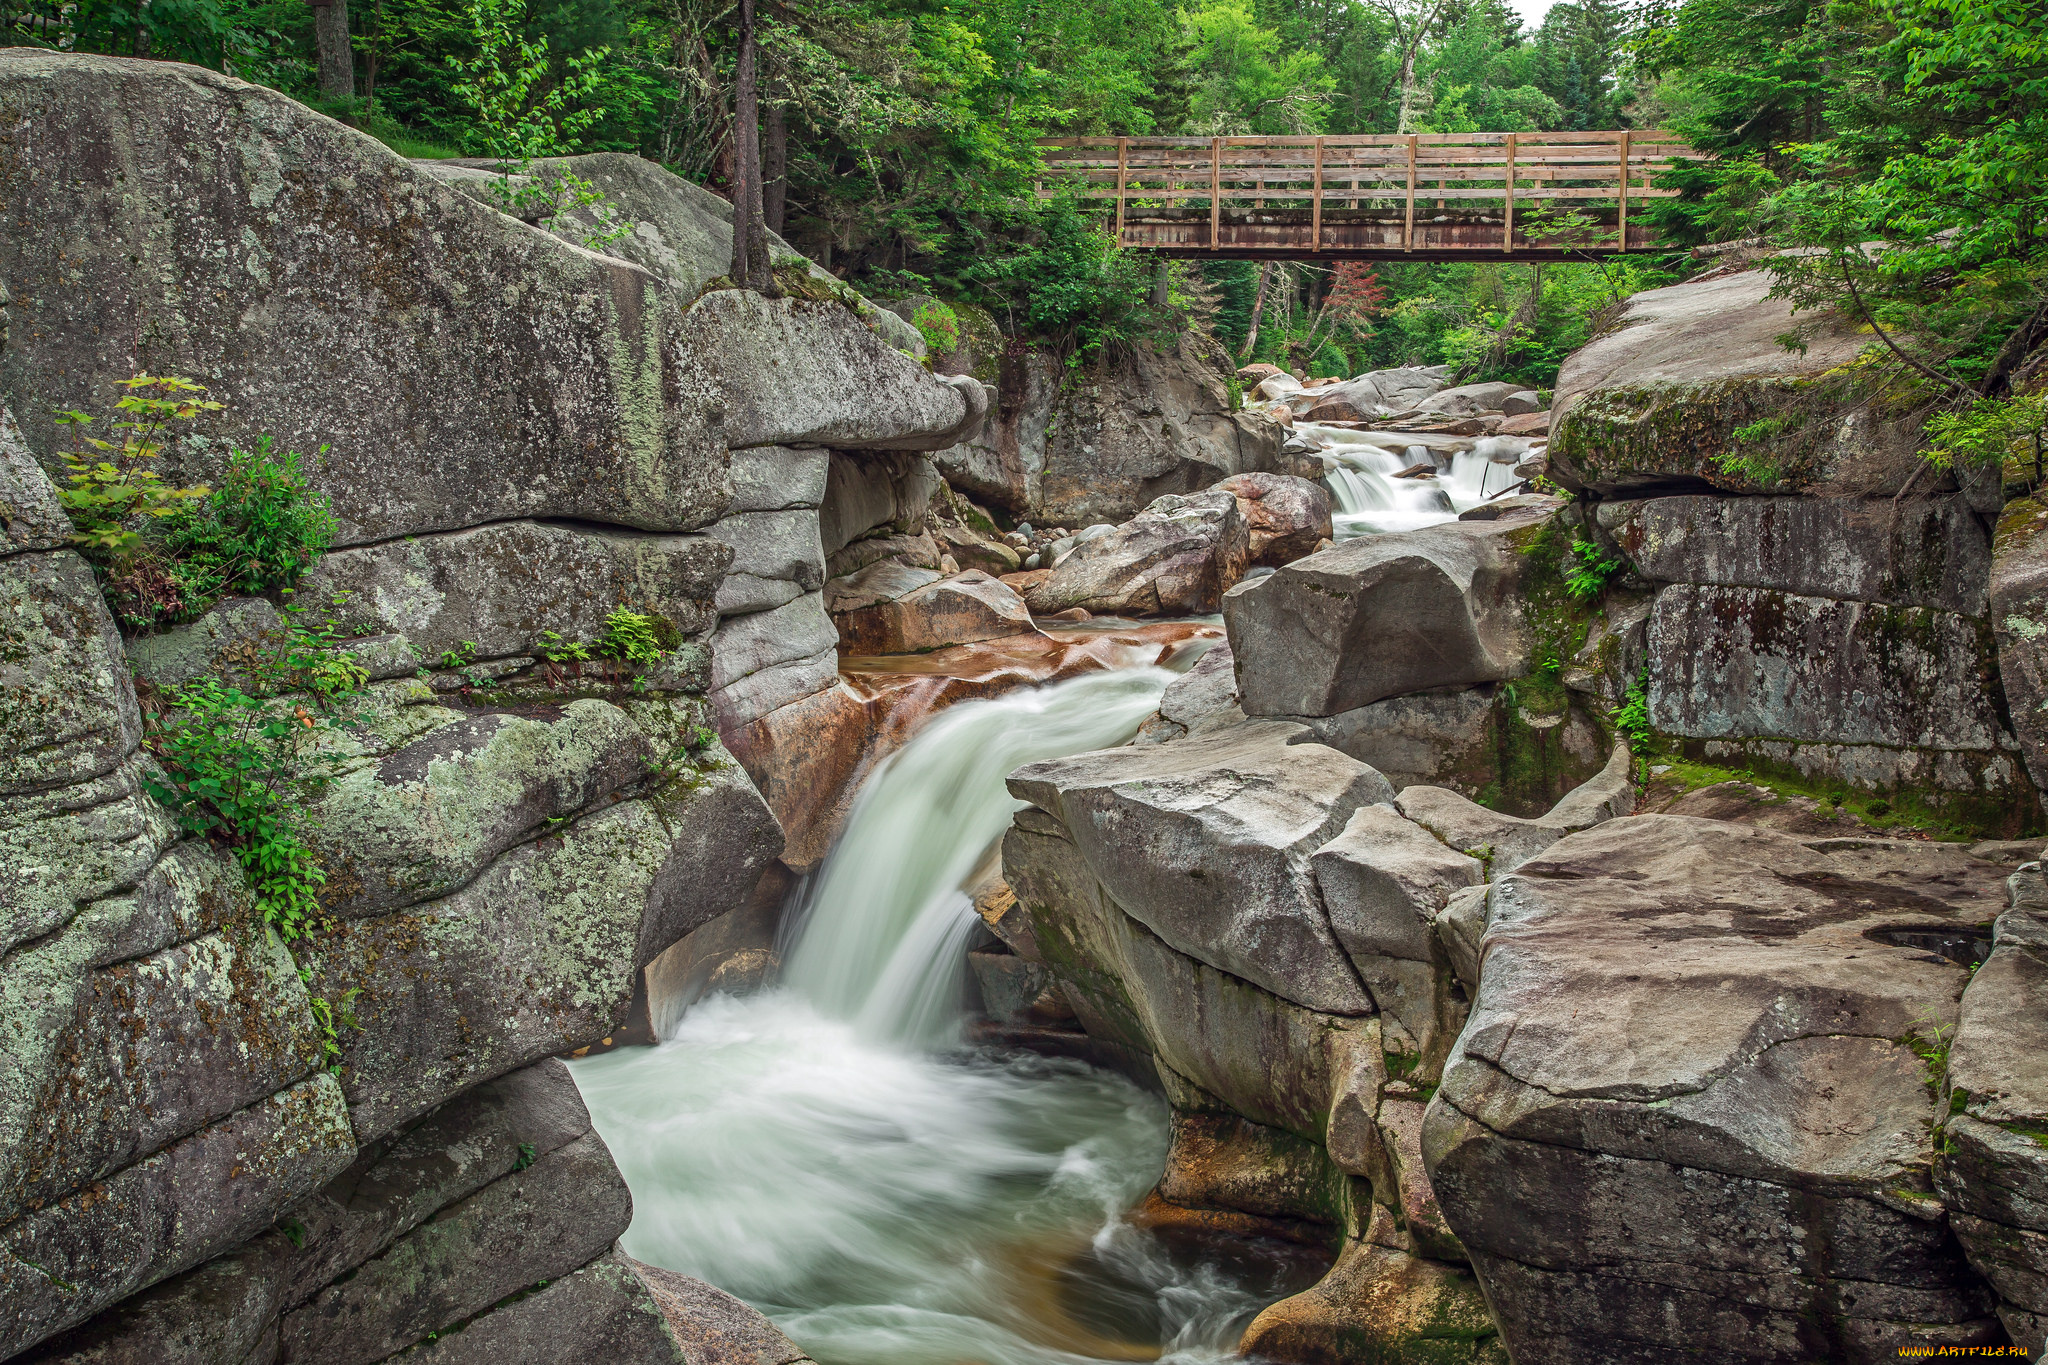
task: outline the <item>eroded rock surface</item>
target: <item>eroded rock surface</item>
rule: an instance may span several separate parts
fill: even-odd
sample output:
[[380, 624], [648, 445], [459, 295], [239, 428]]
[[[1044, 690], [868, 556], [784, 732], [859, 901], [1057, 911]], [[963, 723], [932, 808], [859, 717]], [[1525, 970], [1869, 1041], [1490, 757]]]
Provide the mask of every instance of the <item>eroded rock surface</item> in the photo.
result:
[[1742, 1361], [1893, 1359], [1902, 1346], [1996, 1341], [1989, 1296], [1963, 1261], [1932, 1191], [1936, 1089], [1910, 1039], [1952, 1029], [1967, 970], [1918, 946], [1914, 934], [1946, 934], [1991, 912], [1996, 884], [1959, 849], [1884, 841], [1817, 841], [1677, 816], [1617, 819], [1565, 839], [1493, 885], [1478, 997], [1430, 1112], [1423, 1145], [1436, 1195], [1481, 1278], [1510, 1351], [1557, 1362], [1652, 1358], [1684, 1349]]

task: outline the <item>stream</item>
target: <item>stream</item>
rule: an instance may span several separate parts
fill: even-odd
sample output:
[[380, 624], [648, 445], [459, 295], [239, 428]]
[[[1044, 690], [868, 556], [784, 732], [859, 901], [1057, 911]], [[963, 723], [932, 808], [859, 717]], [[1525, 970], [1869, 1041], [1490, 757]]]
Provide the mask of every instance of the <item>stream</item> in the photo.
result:
[[786, 972], [776, 989], [699, 1001], [657, 1047], [622, 1049], [575, 1063], [576, 1080], [634, 1195], [635, 1217], [622, 1242], [632, 1256], [707, 1280], [757, 1306], [822, 1365], [1069, 1365], [1097, 1361], [1222, 1362], [1258, 1308], [1306, 1285], [1298, 1258], [1265, 1258], [1249, 1247], [1226, 1267], [1125, 1220], [1163, 1171], [1168, 1123], [1164, 1101], [1121, 1078], [1080, 1063], [961, 1045], [964, 954], [976, 920], [967, 894], [1020, 804], [1005, 791], [1004, 776], [1027, 762], [1123, 743], [1155, 708], [1172, 672], [1136, 666], [955, 705], [936, 714], [863, 785], [840, 841], [808, 885], [786, 930]]
[[[1297, 423], [1296, 430], [1324, 444], [1325, 482], [1333, 497], [1334, 539], [1343, 540], [1362, 535], [1409, 531], [1444, 522], [1521, 482], [1512, 471], [1514, 462], [1532, 443], [1515, 437], [1481, 437], [1478, 441], [1437, 438], [1419, 434], [1368, 432], [1311, 423]], [[1395, 478], [1413, 466], [1441, 461], [1434, 478]]]

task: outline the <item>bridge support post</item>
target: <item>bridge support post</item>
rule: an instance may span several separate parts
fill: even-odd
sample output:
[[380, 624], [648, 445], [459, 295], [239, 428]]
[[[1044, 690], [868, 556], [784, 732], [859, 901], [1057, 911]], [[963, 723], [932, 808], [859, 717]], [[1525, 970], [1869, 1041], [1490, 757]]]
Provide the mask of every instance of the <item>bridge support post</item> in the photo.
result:
[[1314, 157], [1311, 235], [1310, 251], [1321, 251], [1320, 233], [1323, 195], [1324, 139], [1319, 135], [1315, 140]]
[[1406, 156], [1407, 160], [1406, 170], [1405, 217], [1403, 241], [1403, 250], [1412, 252], [1414, 248], [1413, 238], [1417, 166], [1417, 135], [1409, 134], [1407, 138]]
[[1212, 145], [1210, 188], [1211, 211], [1208, 247], [1213, 251], [1219, 247], [1220, 210], [1220, 193], [1221, 137], [1213, 137]]
[[1619, 250], [1625, 253], [1628, 249], [1628, 230], [1627, 223], [1630, 164], [1630, 131], [1624, 130], [1621, 135], [1620, 157], [1618, 227], [1619, 233]]
[[1119, 137], [1117, 141], [1117, 162], [1116, 242], [1119, 247], [1124, 245], [1127, 186], [1128, 137]]
[[1516, 161], [1517, 141], [1516, 134], [1508, 133], [1506, 141], [1505, 213], [1504, 217], [1503, 254], [1512, 254], [1513, 247], [1515, 195], [1517, 174]]

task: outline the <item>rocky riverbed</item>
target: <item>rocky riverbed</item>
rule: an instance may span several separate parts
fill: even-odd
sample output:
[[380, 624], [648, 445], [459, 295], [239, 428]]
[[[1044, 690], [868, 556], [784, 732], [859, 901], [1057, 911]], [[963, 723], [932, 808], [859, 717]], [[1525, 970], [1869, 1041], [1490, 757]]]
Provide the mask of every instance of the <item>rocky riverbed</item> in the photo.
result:
[[[730, 288], [730, 209], [637, 157], [574, 159], [634, 226], [600, 250], [497, 211], [476, 165], [416, 163], [258, 86], [170, 63], [0, 50], [0, 539], [0, 1358], [58, 1362], [771, 1362], [878, 1358], [874, 1315], [967, 1316], [919, 1345], [1025, 1361], [1162, 1349], [1286, 1362], [1872, 1362], [1944, 1347], [2048, 1348], [2048, 890], [2041, 871], [2048, 509], [2023, 489], [1922, 469], [1915, 419], [1818, 383], [1868, 339], [1824, 324], [1787, 351], [1790, 317], [1758, 273], [1730, 267], [1633, 298], [1546, 392], [1418, 367], [1330, 377], [1238, 370], [1198, 337], [1118, 355], [1072, 384], [1027, 344], [934, 355], [896, 313], [785, 257], [781, 298]], [[164, 456], [167, 479], [210, 482], [261, 434], [303, 452], [335, 533], [297, 595], [241, 593], [165, 630], [116, 619], [59, 503], [63, 410], [94, 410], [142, 371], [196, 376], [230, 405]], [[199, 686], [242, 686], [292, 642], [293, 606], [334, 603], [321, 639], [364, 675], [343, 717], [303, 678], [273, 704], [323, 739], [282, 791], [323, 877], [311, 926], [287, 939], [257, 905], [231, 833], [179, 823], [163, 736]], [[785, 1207], [764, 1269], [734, 1194], [812, 1177], [854, 1130], [874, 1164], [837, 1167], [829, 1218], [870, 1237], [915, 1196], [962, 1239], [905, 1247], [882, 1304], [807, 1269]], [[803, 1089], [802, 1122], [697, 1158], [646, 1102], [664, 1094], [707, 1134], [722, 1100], [798, 1078], [823, 1046], [861, 1060], [861, 1094]], [[1061, 1210], [1004, 1277], [977, 1260], [1021, 1179]], [[911, 1113], [1016, 1169], [918, 1160]], [[605, 643], [621, 609], [647, 629], [638, 653]], [[1075, 1134], [1029, 1124], [1039, 1105], [1074, 1104]], [[893, 771], [897, 819], [857, 814]], [[1088, 1318], [1142, 1299], [1145, 1328]]]

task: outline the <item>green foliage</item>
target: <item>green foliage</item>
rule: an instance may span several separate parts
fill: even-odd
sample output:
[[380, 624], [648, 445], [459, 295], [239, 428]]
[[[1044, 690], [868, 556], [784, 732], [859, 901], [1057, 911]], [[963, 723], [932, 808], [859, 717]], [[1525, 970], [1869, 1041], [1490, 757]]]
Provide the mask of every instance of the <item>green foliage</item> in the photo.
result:
[[[1841, 312], [1871, 336], [1862, 378], [1865, 388], [1896, 412], [1934, 405], [1959, 411], [1979, 397], [2002, 398], [2048, 280], [2048, 0], [1803, 0], [1773, 9], [1729, 0], [1688, 0], [1660, 15], [1638, 44], [1645, 69], [1660, 77], [1651, 112], [1721, 157], [1668, 178], [1684, 194], [1648, 210], [1686, 240], [1753, 236], [1795, 250], [1767, 261], [1778, 290], [1808, 317]], [[1960, 447], [1938, 439], [1936, 459], [1953, 461]], [[1947, 428], [1969, 445], [1969, 431]]]
[[[293, 617], [282, 641], [250, 664], [247, 690], [210, 676], [169, 692], [170, 711], [152, 715], [146, 741], [169, 780], [144, 779], [148, 794], [171, 808], [183, 828], [224, 839], [243, 869], [261, 915], [288, 944], [308, 932], [318, 915], [318, 895], [326, 877], [295, 826], [291, 796], [321, 783], [342, 760], [320, 746], [336, 721], [335, 708], [361, 688], [367, 678], [352, 656], [335, 648], [333, 620], [309, 627]], [[309, 702], [290, 702], [281, 693], [309, 693]]]
[[17, 45], [61, 50], [155, 57], [222, 69], [245, 65], [261, 67], [268, 39], [247, 5], [230, 0], [0, 0], [0, 47]]
[[467, 139], [475, 154], [519, 162], [568, 152], [601, 115], [587, 103], [599, 84], [595, 69], [610, 53], [606, 47], [571, 55], [559, 80], [552, 76], [548, 41], [526, 37], [526, 0], [467, 0], [465, 5], [475, 56], [447, 58], [449, 68], [457, 77], [449, 92], [474, 114]]
[[1603, 593], [1609, 581], [1626, 568], [1626, 562], [1619, 557], [1608, 557], [1596, 543], [1574, 539], [1571, 548], [1573, 562], [1564, 579], [1565, 592], [1576, 601], [1591, 601]]
[[312, 490], [302, 476], [298, 452], [273, 453], [271, 437], [259, 436], [253, 451], [230, 449], [228, 467], [218, 488], [193, 511], [170, 524], [164, 543], [189, 602], [210, 601], [234, 591], [253, 593], [293, 588], [331, 543], [336, 530], [325, 496]]
[[951, 354], [960, 344], [961, 328], [958, 316], [950, 306], [939, 300], [929, 300], [919, 305], [910, 320], [925, 341], [931, 355], [938, 356]]
[[[316, 994], [309, 994], [309, 1008], [318, 1031], [323, 1063], [334, 1073], [339, 1074], [341, 1052], [340, 1029], [357, 1030], [361, 1027], [353, 1012], [353, 1002], [361, 993], [361, 987], [351, 986], [344, 989], [339, 999], [332, 1001]], [[310, 972], [301, 968], [301, 977], [310, 985]]]
[[1610, 711], [1609, 717], [1616, 730], [1628, 743], [1632, 752], [1640, 757], [1648, 754], [1656, 738], [1650, 716], [1647, 697], [1648, 673], [1647, 665], [1642, 674], [1628, 685], [1622, 705]]
[[588, 646], [580, 642], [566, 641], [556, 631], [544, 631], [535, 652], [544, 660], [553, 663], [588, 661], [592, 656]]
[[2011, 462], [2039, 463], [2045, 433], [2048, 429], [2048, 393], [2007, 399], [1979, 399], [1965, 408], [1938, 412], [1927, 421], [1925, 458], [1938, 469], [2002, 467]]
[[93, 564], [109, 606], [124, 626], [144, 631], [195, 617], [229, 593], [288, 592], [331, 543], [335, 527], [325, 498], [307, 485], [297, 452], [274, 453], [270, 437], [260, 437], [251, 452], [231, 448], [221, 487], [170, 488], [152, 466], [169, 440], [171, 427], [223, 409], [226, 405], [199, 397], [206, 389], [186, 378], [142, 374], [119, 383], [128, 391], [116, 404], [123, 417], [108, 424], [109, 439], [89, 434], [97, 419], [77, 411], [57, 413], [58, 425], [74, 428], [84, 449], [63, 452], [69, 477], [59, 496], [76, 529], [73, 539]]
[[656, 619], [623, 606], [618, 606], [607, 615], [605, 632], [595, 650], [601, 656], [644, 668], [660, 661], [664, 652]]
[[99, 566], [118, 569], [132, 563], [145, 546], [144, 526], [151, 520], [182, 515], [188, 503], [209, 493], [205, 486], [169, 487], [154, 468], [172, 423], [189, 423], [203, 413], [223, 410], [224, 404], [198, 397], [206, 388], [179, 376], [153, 376], [145, 373], [117, 383], [128, 392], [115, 404], [122, 416], [106, 424], [112, 439], [91, 435], [88, 430], [102, 419], [77, 411], [58, 412], [55, 423], [74, 428], [85, 449], [59, 452], [67, 467], [67, 483], [58, 496], [76, 530], [72, 539]]
[[1073, 202], [1062, 198], [1017, 221], [1020, 240], [1009, 251], [993, 255], [962, 274], [1023, 330], [1054, 341], [1076, 363], [1135, 342], [1165, 336], [1172, 316], [1149, 302], [1153, 265], [1116, 245], [1111, 234], [1080, 212]]
[[515, 1173], [527, 1169], [532, 1166], [537, 1158], [537, 1149], [534, 1143], [526, 1142], [518, 1145], [516, 1158], [510, 1169]]

